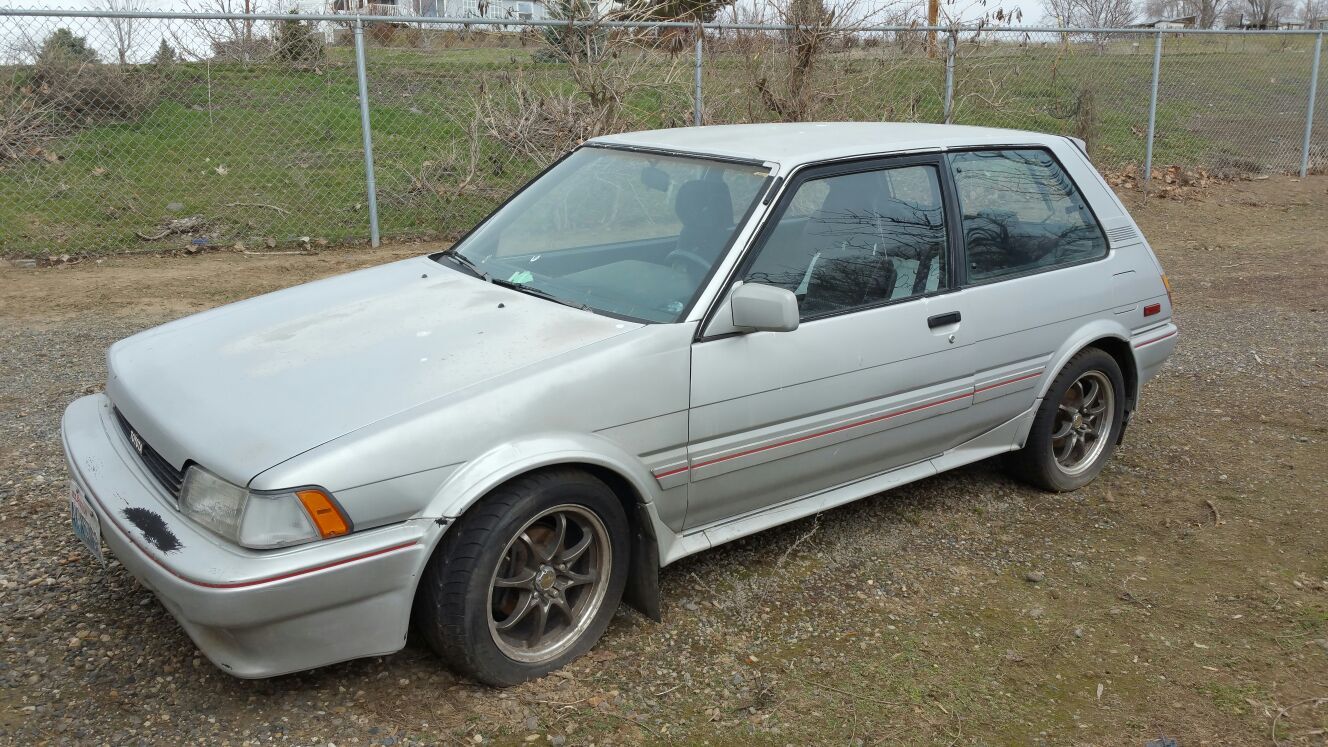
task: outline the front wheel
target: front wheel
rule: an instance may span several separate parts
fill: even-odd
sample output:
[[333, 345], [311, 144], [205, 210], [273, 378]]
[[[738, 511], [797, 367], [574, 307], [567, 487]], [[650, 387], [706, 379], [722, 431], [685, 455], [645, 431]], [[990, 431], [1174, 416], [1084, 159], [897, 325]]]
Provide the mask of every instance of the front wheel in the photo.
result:
[[602, 481], [577, 469], [551, 469], [523, 476], [497, 489], [469, 510], [447, 533], [423, 576], [415, 608], [416, 626], [433, 647], [455, 670], [493, 686], [509, 686], [549, 673], [587, 652], [602, 635], [620, 602], [628, 570], [630, 536], [625, 512], [618, 498]]
[[1103, 468], [1114, 451], [1124, 421], [1125, 391], [1123, 377], [1118, 364], [1112, 356], [1097, 348], [1089, 348], [1076, 355], [1059, 373], [1043, 400], [1035, 417], [1025, 447], [1012, 455], [1011, 462], [1016, 474], [1037, 487], [1056, 492], [1075, 490], [1091, 482]]

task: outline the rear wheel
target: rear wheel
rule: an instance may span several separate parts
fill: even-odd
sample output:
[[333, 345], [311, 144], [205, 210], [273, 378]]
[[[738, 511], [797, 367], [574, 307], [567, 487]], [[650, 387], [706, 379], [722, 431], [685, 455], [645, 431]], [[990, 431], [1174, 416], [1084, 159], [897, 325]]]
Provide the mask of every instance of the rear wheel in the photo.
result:
[[471, 509], [447, 533], [424, 574], [416, 604], [416, 625], [431, 645], [454, 669], [490, 685], [507, 686], [549, 673], [588, 651], [604, 632], [621, 599], [628, 569], [630, 537], [625, 512], [616, 495], [598, 479], [577, 469], [554, 469], [523, 476], [496, 490]]
[[1091, 482], [1103, 468], [1114, 451], [1123, 424], [1125, 391], [1123, 378], [1118, 364], [1112, 356], [1097, 348], [1089, 348], [1076, 355], [1060, 372], [1049, 389], [1036, 415], [1024, 448], [1012, 455], [1011, 462], [1015, 472], [1023, 479], [1042, 489], [1059, 492], [1074, 490]]

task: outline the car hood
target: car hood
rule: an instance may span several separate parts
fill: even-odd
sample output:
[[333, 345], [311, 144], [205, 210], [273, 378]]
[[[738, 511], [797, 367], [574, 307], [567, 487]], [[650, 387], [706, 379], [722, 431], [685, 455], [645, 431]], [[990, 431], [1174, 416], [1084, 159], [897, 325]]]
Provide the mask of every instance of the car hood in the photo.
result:
[[108, 395], [141, 438], [178, 469], [193, 461], [241, 485], [267, 468], [373, 422], [640, 326], [565, 306], [488, 283], [421, 257], [306, 284], [195, 315], [141, 333], [114, 344], [108, 354]]

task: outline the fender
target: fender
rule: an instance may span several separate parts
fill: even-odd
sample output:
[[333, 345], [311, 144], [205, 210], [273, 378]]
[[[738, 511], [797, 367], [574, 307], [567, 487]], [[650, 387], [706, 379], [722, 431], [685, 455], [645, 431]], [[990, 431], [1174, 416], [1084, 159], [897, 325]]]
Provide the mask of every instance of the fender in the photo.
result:
[[[1047, 372], [1040, 384], [1034, 406], [1034, 412], [1040, 406], [1055, 379], [1072, 357], [1096, 341], [1108, 338], [1121, 342], [1128, 350], [1130, 346], [1130, 330], [1116, 320], [1098, 318], [1086, 323], [1066, 338], [1065, 342], [1052, 354], [1047, 367]], [[1021, 447], [1025, 444], [1034, 418], [1026, 419], [1017, 436], [1015, 443]], [[1136, 382], [1139, 374], [1137, 360], [1131, 351], [1130, 360]], [[1127, 411], [1132, 408], [1133, 403], [1127, 400]]]
[[608, 440], [593, 434], [566, 432], [543, 432], [498, 445], [468, 461], [450, 475], [434, 494], [423, 511], [424, 516], [455, 519], [491, 490], [512, 478], [542, 467], [579, 462], [609, 469], [626, 479], [646, 503], [654, 503], [661, 495], [655, 480], [640, 459]]
[[659, 519], [656, 502], [662, 495], [657, 482], [642, 461], [616, 444], [596, 435], [570, 432], [545, 432], [499, 445], [469, 461], [450, 475], [430, 500], [421, 516], [434, 520], [434, 527], [427, 539], [430, 557], [448, 526], [485, 495], [508, 480], [540, 468], [566, 464], [588, 464], [611, 471], [629, 485], [640, 499], [636, 506], [625, 507], [633, 527], [632, 568], [625, 600], [653, 620], [660, 620], [658, 573], [661, 557], [665, 557], [679, 536]]

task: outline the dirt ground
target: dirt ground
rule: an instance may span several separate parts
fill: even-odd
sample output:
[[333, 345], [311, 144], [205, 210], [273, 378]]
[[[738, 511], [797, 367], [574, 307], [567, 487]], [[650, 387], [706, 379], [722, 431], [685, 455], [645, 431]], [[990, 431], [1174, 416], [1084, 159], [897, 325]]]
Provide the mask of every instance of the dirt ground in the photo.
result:
[[663, 570], [664, 622], [657, 625], [623, 609], [596, 651], [554, 676], [501, 692], [455, 679], [419, 641], [398, 654], [265, 681], [236, 681], [207, 664], [161, 606], [118, 567], [101, 572], [69, 532], [57, 422], [64, 404], [103, 381], [103, 349], [119, 337], [191, 312], [313, 278], [423, 252], [420, 245], [297, 256], [122, 257], [33, 270], [0, 269], [0, 518], [6, 546], [0, 562], [0, 735], [14, 742], [391, 744], [454, 743], [618, 744], [643, 742], [730, 743], [1140, 744], [1166, 736], [1183, 744], [1328, 744], [1328, 234], [1328, 177], [1240, 182], [1209, 188], [1187, 200], [1154, 200], [1135, 212], [1173, 280], [1183, 342], [1166, 370], [1144, 393], [1141, 411], [1116, 458], [1095, 483], [1075, 493], [1050, 496], [1015, 483], [990, 462], [958, 470], [687, 559]]

